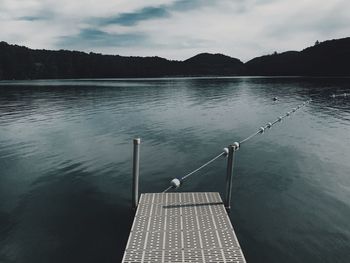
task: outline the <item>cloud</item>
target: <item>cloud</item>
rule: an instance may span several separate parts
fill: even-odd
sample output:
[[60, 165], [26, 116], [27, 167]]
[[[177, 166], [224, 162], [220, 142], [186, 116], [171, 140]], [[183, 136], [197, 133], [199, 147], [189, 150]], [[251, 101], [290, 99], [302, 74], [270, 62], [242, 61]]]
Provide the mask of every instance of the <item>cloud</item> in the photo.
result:
[[122, 34], [114, 33], [110, 33], [106, 32], [96, 29], [88, 28], [90, 29], [83, 29], [77, 34], [66, 36], [62, 36], [60, 40], [60, 44], [59, 45], [65, 48], [92, 47], [103, 47], [114, 46], [118, 47], [123, 46], [133, 46], [141, 42], [145, 42], [147, 38], [144, 34], [140, 33], [139, 34], [135, 33], [120, 33]]
[[246, 61], [256, 56], [272, 53], [274, 51], [299, 50], [314, 44], [316, 40], [323, 40], [350, 36], [350, 2], [346, 0], [307, 0], [303, 1], [285, 0], [222, 0], [218, 1], [206, 0], [119, 0], [79, 1], [63, 0], [59, 1], [47, 0], [0, 0], [0, 21], [1, 25], [0, 40], [35, 48], [56, 49], [62, 48], [113, 54], [148, 56], [156, 55], [172, 59], [185, 59], [201, 52], [223, 53]]
[[103, 18], [100, 19], [99, 23], [100, 25], [117, 24], [125, 26], [132, 26], [142, 21], [147, 20], [158, 18], [165, 18], [170, 16], [170, 15], [166, 9], [161, 7], [146, 7], [141, 9], [134, 12], [128, 13], [123, 13], [115, 17]]
[[206, 6], [215, 6], [215, 1], [209, 0], [194, 0], [190, 1], [186, 0], [179, 0], [169, 5], [169, 9], [175, 11], [187, 11], [200, 8]]
[[49, 18], [46, 16], [22, 16], [24, 17], [19, 17], [18, 20], [31, 21], [43, 20]]
[[101, 25], [118, 24], [124, 26], [133, 26], [143, 21], [148, 20], [156, 19], [169, 18], [172, 12], [180, 11], [184, 12], [185, 11], [189, 11], [195, 8], [198, 8], [212, 3], [211, 1], [197, 0], [187, 1], [189, 0], [180, 0], [167, 5], [163, 4], [158, 6], [149, 6], [130, 12], [121, 13], [116, 16], [105, 18], [97, 18], [98, 24]]
[[22, 21], [28, 21], [32, 22], [35, 21], [52, 20], [55, 18], [55, 14], [51, 12], [45, 11], [47, 12], [38, 12], [38, 13], [26, 16], [21, 16], [17, 18], [17, 20]]

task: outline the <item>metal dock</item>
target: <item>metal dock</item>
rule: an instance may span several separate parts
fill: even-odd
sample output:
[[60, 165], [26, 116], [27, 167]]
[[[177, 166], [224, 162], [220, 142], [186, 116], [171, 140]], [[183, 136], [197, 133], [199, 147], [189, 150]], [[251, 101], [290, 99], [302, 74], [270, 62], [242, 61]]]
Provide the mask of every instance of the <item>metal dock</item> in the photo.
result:
[[246, 262], [233, 228], [220, 196], [218, 192], [207, 192], [197, 193], [151, 193], [141, 194], [140, 199], [128, 241], [122, 262], [124, 263], [183, 262]]
[[[231, 262], [242, 263], [246, 262], [233, 228], [226, 211], [230, 212], [231, 204], [233, 170], [235, 153], [239, 150], [242, 144], [263, 133], [312, 101], [310, 100], [304, 102], [278, 118], [274, 121], [266, 124], [244, 139], [229, 145], [207, 162], [183, 176], [170, 180], [170, 186], [161, 193], [154, 193], [142, 194], [139, 201], [140, 138], [134, 138], [133, 143], [133, 168], [132, 191], [132, 207], [137, 210], [123, 258], [122, 263], [169, 262], [218, 262], [222, 263]], [[221, 157], [227, 158], [225, 204], [217, 192], [187, 193], [166, 193], [170, 190], [179, 188], [185, 180]]]

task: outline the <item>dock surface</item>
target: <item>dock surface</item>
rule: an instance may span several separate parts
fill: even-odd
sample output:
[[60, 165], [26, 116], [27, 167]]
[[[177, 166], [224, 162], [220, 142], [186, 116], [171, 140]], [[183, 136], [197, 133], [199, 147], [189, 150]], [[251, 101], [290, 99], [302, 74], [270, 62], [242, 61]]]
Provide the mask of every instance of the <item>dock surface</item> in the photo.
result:
[[246, 262], [235, 233], [220, 196], [218, 192], [207, 192], [197, 193], [147, 193], [141, 195], [139, 204], [136, 213], [123, 258], [123, 263], [170, 262], [174, 263], [181, 262], [235, 262], [237, 263]]

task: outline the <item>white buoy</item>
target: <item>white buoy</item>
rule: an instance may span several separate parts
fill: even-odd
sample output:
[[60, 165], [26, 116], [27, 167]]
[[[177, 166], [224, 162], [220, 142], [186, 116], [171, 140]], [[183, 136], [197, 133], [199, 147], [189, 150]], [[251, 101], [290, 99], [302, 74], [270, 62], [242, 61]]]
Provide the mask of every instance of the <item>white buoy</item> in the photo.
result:
[[226, 146], [225, 148], [223, 148], [224, 155], [226, 158], [227, 154], [228, 156], [229, 150]]
[[231, 145], [234, 146], [235, 151], [239, 149], [240, 147], [240, 146], [239, 142], [235, 142]]
[[176, 189], [176, 188], [180, 187], [181, 183], [181, 182], [178, 178], [174, 178], [170, 183], [172, 187]]

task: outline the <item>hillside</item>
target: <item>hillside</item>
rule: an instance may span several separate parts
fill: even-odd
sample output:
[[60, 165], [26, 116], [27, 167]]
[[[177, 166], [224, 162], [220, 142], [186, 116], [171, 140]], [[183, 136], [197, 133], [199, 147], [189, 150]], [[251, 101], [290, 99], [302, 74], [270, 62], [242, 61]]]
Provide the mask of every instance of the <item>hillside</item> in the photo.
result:
[[126, 57], [115, 55], [104, 55], [93, 53], [89, 53], [62, 50], [58, 51], [40, 50], [33, 50], [25, 47], [14, 45], [10, 45], [5, 42], [0, 42], [0, 79], [4, 80], [21, 79], [50, 79], [73, 78], [108, 78], [131, 77], [154, 77], [177, 76], [207, 76], [238, 75], [243, 73], [244, 64], [240, 60], [216, 54], [199, 55], [188, 60], [184, 61], [172, 61], [158, 57]]
[[0, 42], [0, 80], [25, 79], [53, 79], [76, 78], [110, 78], [133, 77], [155, 77], [178, 76], [231, 76], [235, 75], [268, 76], [350, 76], [350, 37], [336, 40], [331, 40], [316, 44], [301, 51], [289, 51], [278, 54], [268, 55], [255, 58], [244, 64], [238, 59], [219, 54], [202, 53], [183, 61], [173, 61], [158, 57], [127, 57], [116, 55], [106, 55], [63, 50], [56, 51], [44, 50], [35, 50], [20, 46], [9, 44], [5, 42]]
[[245, 64], [248, 75], [287, 75], [310, 76], [350, 76], [350, 38], [344, 38], [342, 39], [326, 41], [307, 48], [299, 52], [295, 51], [283, 52], [285, 53], [264, 56], [252, 59]]
[[195, 75], [211, 75], [210, 71], [219, 72], [221, 73], [216, 75], [237, 75], [237, 74], [241, 75], [245, 73], [245, 67], [243, 63], [238, 59], [234, 58], [221, 54], [217, 54], [201, 53], [184, 61], [183, 64], [185, 64], [189, 70], [191, 69]]

